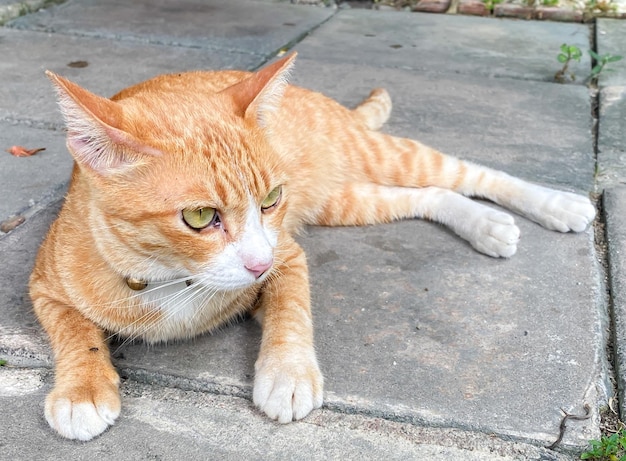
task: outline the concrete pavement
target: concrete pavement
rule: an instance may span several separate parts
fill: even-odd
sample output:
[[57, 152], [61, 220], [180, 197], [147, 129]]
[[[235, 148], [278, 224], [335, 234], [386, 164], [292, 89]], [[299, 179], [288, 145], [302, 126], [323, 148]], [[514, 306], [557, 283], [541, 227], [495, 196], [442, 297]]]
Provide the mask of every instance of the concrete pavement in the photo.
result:
[[[0, 237], [0, 357], [9, 363], [0, 369], [0, 459], [364, 459], [495, 460], [530, 459], [575, 459], [590, 439], [599, 437], [602, 412], [624, 383], [626, 332], [626, 250], [624, 133], [626, 63], [601, 77], [597, 95], [582, 83], [591, 66], [587, 53], [573, 68], [578, 81], [564, 85], [552, 83], [559, 46], [565, 42], [586, 50], [595, 33], [598, 51], [622, 55], [626, 22], [599, 19], [597, 26], [316, 7], [264, 0], [168, 1], [71, 0], [62, 5], [21, 17], [0, 27], [0, 146], [46, 147], [46, 151], [25, 159], [0, 154], [0, 221], [22, 215], [26, 222]], [[261, 333], [250, 320], [188, 342], [150, 347], [139, 344], [115, 348], [115, 362], [123, 377], [123, 412], [116, 425], [91, 443], [76, 443], [56, 437], [43, 418], [43, 399], [52, 384], [50, 348], [32, 313], [25, 286], [37, 247], [57, 211], [71, 168], [54, 94], [42, 71], [49, 68], [104, 96], [159, 73], [206, 68], [258, 68], [285, 47], [299, 50], [293, 82], [325, 93], [351, 106], [378, 85], [388, 88], [395, 103], [387, 132], [413, 137], [442, 150], [542, 184], [599, 197], [602, 213], [597, 227], [581, 234], [557, 234], [517, 217], [522, 236], [517, 255], [508, 261], [484, 257], [441, 227], [418, 220], [358, 229], [309, 228], [299, 239], [309, 258], [318, 355], [326, 380], [325, 406], [301, 422], [282, 426], [265, 419], [250, 403], [253, 366]], [[593, 409], [590, 420], [570, 422], [556, 451], [543, 448], [557, 439], [563, 410], [582, 415], [585, 403]]]

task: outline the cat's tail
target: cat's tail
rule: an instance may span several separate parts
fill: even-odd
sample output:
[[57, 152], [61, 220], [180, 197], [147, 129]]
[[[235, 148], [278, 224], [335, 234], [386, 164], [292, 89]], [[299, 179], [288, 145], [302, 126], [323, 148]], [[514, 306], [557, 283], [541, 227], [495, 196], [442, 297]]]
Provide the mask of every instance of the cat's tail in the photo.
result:
[[372, 90], [367, 98], [365, 99], [356, 107], [352, 111], [353, 116], [365, 124], [371, 130], [379, 130], [389, 118], [392, 107], [392, 102], [389, 94], [384, 88], [377, 88]]

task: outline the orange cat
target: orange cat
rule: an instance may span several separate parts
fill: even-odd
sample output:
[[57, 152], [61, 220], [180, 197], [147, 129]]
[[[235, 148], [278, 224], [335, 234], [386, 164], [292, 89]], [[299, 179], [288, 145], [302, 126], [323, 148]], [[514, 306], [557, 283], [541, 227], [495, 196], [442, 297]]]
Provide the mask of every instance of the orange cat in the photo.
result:
[[322, 380], [314, 350], [307, 267], [304, 253], [290, 235], [301, 225], [359, 225], [420, 217], [443, 223], [481, 252], [498, 258], [514, 255], [520, 232], [509, 215], [464, 197], [482, 196], [552, 229], [564, 232], [585, 230], [596, 212], [587, 198], [534, 185], [493, 170], [448, 157], [413, 140], [396, 138], [376, 131], [387, 119], [392, 105], [385, 90], [375, 90], [357, 109], [349, 110], [322, 95], [286, 84], [286, 77], [295, 57], [294, 53], [254, 73], [232, 71], [187, 73], [161, 76], [124, 90], [110, 99], [99, 97], [50, 72], [67, 125], [67, 145], [76, 162], [66, 202], [39, 252], [29, 287], [35, 311], [50, 339], [56, 363], [56, 384], [46, 400], [45, 415], [50, 425], [65, 437], [88, 441], [111, 425], [120, 413], [119, 378], [111, 361], [106, 339], [110, 334], [156, 342], [196, 336], [247, 310], [254, 309], [263, 331], [253, 391], [253, 402], [270, 417], [283, 423], [302, 418], [322, 404]]

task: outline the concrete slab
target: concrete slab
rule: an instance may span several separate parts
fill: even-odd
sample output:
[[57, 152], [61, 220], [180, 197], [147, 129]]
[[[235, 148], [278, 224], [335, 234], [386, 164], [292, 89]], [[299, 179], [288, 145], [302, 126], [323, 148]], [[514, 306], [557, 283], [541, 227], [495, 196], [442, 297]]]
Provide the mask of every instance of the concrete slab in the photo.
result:
[[626, 85], [626, 29], [623, 22], [617, 19], [597, 18], [597, 31], [596, 38], [598, 54], [603, 55], [607, 54], [624, 56], [622, 60], [611, 63], [606, 67], [607, 71], [602, 72], [598, 82], [600, 87], [619, 86]]
[[[527, 80], [553, 81], [554, 75], [561, 67], [556, 58], [563, 43], [579, 46], [583, 51], [589, 47], [589, 29], [586, 25], [565, 23], [550, 23], [548, 28], [542, 22], [508, 20], [422, 13], [403, 14], [396, 12], [371, 12], [359, 9], [340, 10], [334, 19], [321, 26], [298, 47], [304, 56], [330, 62], [363, 64], [363, 56], [367, 56], [366, 62], [372, 66], [394, 67], [413, 70], [415, 74], [436, 75], [441, 72], [466, 74], [487, 77], [503, 77]], [[576, 84], [582, 84], [582, 77], [587, 75], [590, 64], [588, 55], [584, 55], [580, 63], [572, 63], [571, 69], [578, 77]]]
[[328, 8], [304, 8], [282, 2], [231, 0], [215, 0], [210, 2], [195, 0], [177, 1], [175, 5], [165, 0], [141, 0], [128, 3], [111, 0], [70, 1], [63, 5], [20, 18], [10, 23], [10, 27], [64, 34], [153, 43], [163, 45], [190, 47], [217, 51], [250, 54], [267, 59], [284, 46], [299, 39], [332, 15], [335, 10]]
[[[518, 256], [510, 261], [496, 261], [477, 255], [454, 237], [424, 222], [409, 222], [366, 229], [310, 229], [307, 236], [300, 239], [310, 260], [317, 347], [326, 382], [326, 405], [341, 412], [367, 414], [394, 420], [491, 432], [502, 436], [548, 444], [556, 438], [561, 408], [580, 413], [584, 401], [595, 404], [609, 393], [603, 356], [603, 334], [606, 321], [599, 313], [603, 301], [596, 272], [580, 259], [583, 254], [591, 261], [591, 236], [554, 235], [526, 222], [520, 223], [527, 242]], [[253, 367], [260, 331], [251, 321], [213, 335], [196, 339], [192, 343], [150, 347], [128, 345], [116, 351], [117, 363], [135, 379], [188, 389], [223, 392], [246, 397], [250, 395]], [[597, 434], [597, 419], [569, 430], [564, 443], [581, 447]]]
[[610, 285], [613, 302], [614, 341], [615, 363], [620, 411], [622, 415], [626, 414], [626, 186], [607, 189], [604, 194], [604, 209], [606, 224], [606, 236], [609, 249], [608, 255], [609, 261]]
[[322, 92], [350, 107], [356, 105], [375, 87], [386, 87], [392, 97], [393, 108], [389, 122], [382, 130], [398, 136], [412, 137], [452, 155], [500, 169], [532, 181], [583, 192], [592, 190], [594, 158], [591, 136], [591, 101], [587, 87], [463, 75], [445, 71], [447, 66], [434, 67], [440, 74], [435, 78], [411, 70], [397, 69], [383, 58], [371, 65], [363, 63], [339, 63], [321, 55], [309, 54], [308, 39], [295, 48], [300, 51], [293, 73], [292, 83]]
[[69, 459], [157, 459], [161, 460], [198, 459], [238, 460], [245, 459], [281, 460], [294, 459], [327, 460], [386, 459], [395, 460], [418, 459], [461, 459], [469, 461], [565, 460], [570, 458], [544, 449], [519, 443], [505, 443], [487, 435], [469, 434], [454, 430], [420, 428], [410, 425], [356, 415], [343, 415], [325, 410], [298, 424], [282, 425], [271, 422], [254, 410], [248, 401], [229, 396], [218, 396], [126, 381], [122, 386], [122, 397], [125, 411], [116, 426], [87, 444], [63, 440], [47, 428], [42, 416], [42, 401], [51, 382], [51, 375], [47, 370], [1, 368], [0, 373], [0, 404], [3, 408], [0, 423], [8, 422], [5, 418], [10, 415], [21, 423], [3, 426], [1, 460], [24, 459], [25, 452], [31, 459], [46, 460]]
[[[518, 255], [510, 261], [496, 261], [479, 255], [448, 233], [428, 223], [412, 222], [361, 229], [312, 229], [300, 241], [307, 250], [312, 276], [318, 348], [327, 383], [327, 404], [342, 411], [366, 413], [402, 421], [494, 431], [500, 435], [548, 443], [554, 440], [562, 406], [578, 412], [585, 401], [602, 400], [610, 391], [605, 382], [603, 296], [591, 235], [559, 235], [519, 219], [524, 237]], [[426, 119], [428, 140], [463, 153], [472, 152], [472, 158], [546, 183], [567, 184], [581, 190], [591, 188], [593, 164], [588, 135], [590, 107], [585, 88], [494, 79], [486, 90], [479, 79], [442, 77], [435, 84], [406, 71], [384, 69], [384, 74], [400, 87], [400, 123], [391, 122], [391, 131], [411, 135], [418, 119]], [[251, 321], [207, 337], [163, 347], [125, 346], [116, 351], [119, 366], [135, 379], [189, 389], [249, 396], [260, 331]], [[358, 87], [383, 79], [380, 69], [304, 60], [299, 61], [293, 78], [353, 99], [346, 81]], [[582, 447], [597, 429], [597, 418], [579, 432], [569, 432], [565, 442]], [[567, 108], [572, 117], [564, 124], [553, 107]], [[421, 101], [419, 117], [414, 109], [413, 98]], [[316, 76], [316, 64], [324, 70]]]
[[[0, 401], [11, 420], [11, 444], [31, 447], [40, 456], [112, 453], [173, 457], [183, 451], [189, 459], [213, 453], [226, 457], [259, 456], [259, 433], [263, 450], [276, 449], [276, 460], [319, 452], [311, 441], [321, 439], [322, 454], [391, 457], [434, 459], [499, 459], [492, 443], [511, 439], [545, 446], [557, 438], [562, 408], [578, 414], [586, 402], [594, 408], [592, 420], [569, 423], [562, 446], [577, 450], [599, 434], [598, 409], [611, 393], [604, 350], [606, 325], [604, 290], [591, 230], [580, 235], [550, 233], [520, 218], [523, 236], [518, 255], [507, 262], [483, 257], [440, 227], [419, 220], [361, 229], [311, 229], [299, 239], [309, 254], [318, 350], [326, 381], [326, 409], [314, 413], [303, 423], [278, 427], [252, 410], [249, 398], [260, 331], [250, 320], [193, 341], [165, 346], [117, 345], [114, 360], [128, 380], [123, 386], [125, 409], [117, 426], [88, 446], [61, 441], [47, 429], [40, 412], [50, 375], [33, 375], [28, 397]], [[561, 45], [560, 32], [584, 47], [587, 27], [550, 24], [546, 33], [537, 23], [388, 13], [342, 11], [301, 43], [294, 81], [334, 95], [346, 103], [356, 103], [372, 86], [387, 85], [396, 97], [396, 112], [388, 129], [396, 134], [411, 135], [448, 152], [485, 163], [540, 182], [581, 191], [591, 190], [593, 169], [590, 101], [583, 85], [547, 85], [556, 61], [541, 54]], [[59, 27], [55, 33], [0, 29], [2, 40], [26, 47], [12, 46], [0, 68], [14, 87], [0, 95], [0, 118], [55, 128], [60, 120], [49, 93], [30, 83], [46, 65], [105, 95], [154, 73], [181, 69], [180, 63], [198, 64], [193, 56], [236, 64], [232, 56], [261, 61], [260, 55], [220, 49], [211, 56], [197, 20], [172, 10], [166, 34], [156, 36], [137, 22], [142, 16], [128, 8], [133, 5], [154, 29], [166, 11], [140, 2], [119, 6], [126, 13], [97, 33], [112, 39], [85, 38], [93, 18], [82, 15], [79, 2], [70, 2], [64, 10], [76, 20], [64, 24], [61, 13], [26, 18], [23, 26], [33, 28]], [[10, 271], [0, 271], [0, 356], [17, 365], [51, 366], [47, 344], [31, 313], [25, 287], [37, 247], [57, 208], [49, 207], [0, 240], [0, 256]], [[431, 447], [416, 447], [424, 433], [416, 424], [471, 430], [475, 446], [438, 432]], [[533, 457], [509, 451], [504, 459], [559, 459], [559, 455], [534, 447]], [[185, 48], [172, 38], [168, 46], [141, 43], [166, 37], [189, 40], [203, 49]], [[265, 8], [266, 2], [230, 2], [233, 8]], [[84, 68], [65, 68], [67, 63], [85, 58], [90, 64]], [[410, 433], [410, 444], [389, 434]], [[126, 36], [131, 23], [142, 33]], [[24, 78], [19, 76], [20, 63], [26, 63]], [[99, 8], [100, 2], [87, 2], [86, 8]], [[472, 35], [471, 28], [483, 29], [483, 35]], [[92, 52], [80, 56], [80, 44]], [[14, 108], [23, 101], [23, 116]], [[535, 32], [524, 35], [521, 24]]]
[[[61, 121], [56, 105], [54, 92], [43, 71], [49, 69], [74, 81], [103, 96], [110, 96], [128, 86], [162, 73], [190, 70], [220, 68], [250, 68], [260, 65], [264, 58], [255, 55], [184, 47], [154, 45], [122, 41], [111, 41], [100, 39], [2, 28], [0, 32], [0, 39], [3, 45], [3, 58], [0, 62], [0, 73], [3, 83], [0, 87], [0, 120], [26, 121], [31, 124], [61, 128]], [[77, 62], [85, 63], [87, 67], [75, 67]]]
[[600, 188], [612, 187], [626, 184], [626, 136], [624, 132], [624, 120], [626, 120], [626, 85], [606, 86], [600, 90], [599, 101], [599, 112], [600, 122], [598, 126], [598, 140], [597, 150], [598, 172], [597, 177]]
[[[426, 223], [410, 222], [365, 229], [313, 229], [303, 241], [311, 266], [319, 351], [332, 350], [323, 361], [327, 378], [328, 404], [433, 424], [496, 429], [499, 434], [548, 442], [559, 418], [557, 400], [564, 398], [571, 403], [592, 395], [601, 400], [611, 393], [605, 372], [604, 343], [605, 311], [604, 294], [591, 233], [584, 236], [556, 235], [518, 218], [523, 233], [519, 253], [509, 261], [495, 261], [477, 255], [448, 234]], [[343, 17], [339, 15], [296, 47], [301, 53], [294, 72], [294, 82], [328, 93], [354, 105], [375, 86], [386, 86], [395, 102], [388, 130], [397, 135], [415, 137], [446, 152], [498, 168], [533, 181], [584, 192], [593, 189], [593, 156], [590, 97], [586, 87], [457, 74], [444, 63], [432, 65], [437, 77], [395, 67], [393, 59], [377, 55], [374, 66], [349, 59], [344, 64], [322, 53], [311, 52], [310, 43], [319, 40], [340, 42], [336, 34], [327, 30]], [[572, 344], [577, 334], [587, 337], [580, 350], [564, 351], [563, 344]], [[574, 443], [585, 444], [596, 423], [590, 424]], [[562, 331], [575, 332], [569, 341]]]
[[50, 225], [55, 218], [60, 207], [60, 200], [53, 204], [44, 208], [37, 214], [28, 218], [26, 222], [10, 233], [0, 236], [0, 253], [3, 265], [12, 269], [0, 273], [0, 304], [2, 311], [0, 318], [0, 358], [10, 358], [11, 363], [42, 366], [51, 364], [50, 348], [46, 338], [34, 315], [28, 294], [28, 281], [40, 243], [43, 239]]
[[624, 132], [624, 121], [626, 117], [626, 49], [624, 45], [626, 41], [626, 31], [623, 21], [604, 19], [598, 19], [597, 45], [599, 54], [623, 55], [624, 59], [610, 64], [607, 71], [601, 74], [598, 82], [600, 90], [599, 101], [599, 112], [600, 122], [598, 126], [598, 178], [601, 188], [618, 186], [626, 183], [626, 136]]
[[[0, 122], [0, 198], [0, 223], [10, 216], [22, 213], [39, 203], [44, 203], [48, 200], [61, 197], [64, 192], [66, 184], [70, 176], [73, 161], [65, 146], [65, 136], [64, 132], [37, 129], [21, 124], [4, 122]], [[30, 148], [44, 147], [47, 149], [33, 156], [20, 158], [13, 156], [4, 151], [14, 145], [18, 145]]]

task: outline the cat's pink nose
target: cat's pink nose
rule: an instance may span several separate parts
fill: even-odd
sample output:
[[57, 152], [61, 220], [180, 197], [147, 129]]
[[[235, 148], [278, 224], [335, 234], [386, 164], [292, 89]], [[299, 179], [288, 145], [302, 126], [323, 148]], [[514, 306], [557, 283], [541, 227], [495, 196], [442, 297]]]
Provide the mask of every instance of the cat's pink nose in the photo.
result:
[[256, 278], [258, 278], [269, 269], [270, 269], [272, 265], [272, 261], [270, 260], [269, 262], [265, 263], [258, 263], [249, 265], [247, 264], [245, 265], [246, 269], [252, 273], [255, 277]]

